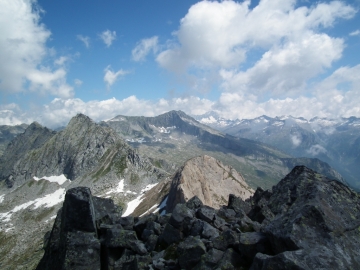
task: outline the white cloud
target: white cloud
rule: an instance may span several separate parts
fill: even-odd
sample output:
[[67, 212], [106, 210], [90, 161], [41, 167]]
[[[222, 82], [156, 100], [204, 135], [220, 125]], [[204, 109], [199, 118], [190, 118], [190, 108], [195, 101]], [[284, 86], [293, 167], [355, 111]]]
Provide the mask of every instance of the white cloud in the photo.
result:
[[112, 86], [119, 78], [123, 77], [130, 72], [122, 69], [121, 69], [116, 72], [113, 72], [111, 69], [110, 65], [104, 69], [105, 76], [104, 74], [104, 82], [106, 83], [108, 88]]
[[352, 36], [356, 36], [360, 35], [360, 30], [356, 30], [352, 32], [348, 35]]
[[64, 65], [68, 60], [69, 62], [69, 58], [65, 56], [62, 56], [60, 57], [54, 61], [54, 64], [60, 66]]
[[223, 77], [224, 82], [223, 86], [226, 91], [248, 91], [260, 93], [270, 93], [274, 96], [286, 94], [287, 96], [297, 94], [306, 88], [307, 80], [319, 74], [331, 66], [332, 62], [340, 58], [344, 47], [343, 40], [332, 38], [324, 34], [309, 34], [303, 36], [301, 42], [289, 41], [280, 48], [274, 47], [268, 50], [254, 66], [244, 71], [239, 72], [230, 77]]
[[[228, 74], [228, 78], [223, 77], [223, 91], [247, 93], [267, 96], [284, 97], [285, 93], [295, 94], [306, 87], [308, 80], [318, 75], [328, 68], [341, 57], [344, 47], [344, 39], [334, 38], [321, 31], [325, 28], [332, 27], [337, 19], [350, 19], [357, 11], [343, 2], [335, 1], [328, 3], [319, 3], [310, 7], [298, 6], [297, 0], [279, 0], [273, 1], [263, 0], [255, 7], [250, 9], [250, 1], [237, 2], [231, 1], [202, 1], [192, 6], [186, 15], [181, 21], [178, 31], [174, 33], [175, 40], [169, 43], [168, 48], [158, 54], [157, 59], [159, 65], [178, 74], [189, 73], [193, 74], [200, 70], [218, 70], [221, 75]], [[256, 58], [250, 61], [247, 58], [250, 54]]]
[[106, 45], [108, 47], [110, 47], [115, 39], [116, 39], [116, 31], [113, 31], [107, 30], [105, 31], [104, 31], [99, 35], [100, 37]]
[[[53, 52], [53, 50], [47, 48], [46, 43], [52, 33], [40, 22], [41, 11], [36, 5], [36, 1], [30, 0], [2, 0], [0, 3], [0, 66], [0, 91], [8, 93], [21, 92], [28, 90], [26, 86], [30, 85], [29, 89], [35, 92], [48, 93], [56, 96], [69, 97], [73, 96], [73, 90], [66, 82], [66, 70], [62, 67], [55, 69], [42, 65]], [[61, 57], [54, 61], [55, 65], [63, 64], [66, 59]]]
[[294, 147], [298, 147], [301, 143], [302, 142], [302, 138], [297, 134], [292, 135], [290, 136], [291, 140], [292, 143]]
[[[356, 116], [360, 118], [360, 64], [353, 67], [340, 67], [322, 81], [312, 86], [312, 95], [308, 96], [302, 95], [296, 97], [276, 98], [271, 98], [268, 100], [259, 101], [256, 96], [239, 92], [223, 92], [213, 109], [219, 112], [223, 117], [233, 119], [254, 118], [264, 114], [272, 117], [290, 114], [294, 116], [310, 119], [316, 116], [332, 118]], [[224, 76], [232, 76], [225, 73]]]
[[322, 153], [326, 154], [327, 150], [325, 148], [318, 144], [314, 145], [313, 145], [307, 150], [306, 151], [313, 156], [316, 156]]
[[158, 50], [158, 37], [156, 36], [146, 39], [143, 39], [139, 42], [138, 42], [136, 46], [132, 51], [132, 59], [135, 61], [144, 61], [146, 57], [150, 52], [151, 51], [155, 54]]
[[42, 124], [51, 128], [67, 125], [69, 120], [78, 113], [82, 113], [87, 115], [96, 121], [106, 120], [114, 117], [117, 115], [144, 116], [155, 116], [171, 110], [182, 110], [190, 114], [202, 114], [212, 109], [213, 102], [206, 99], [191, 96], [185, 98], [161, 99], [157, 101], [152, 101], [139, 99], [135, 96], [131, 96], [120, 101], [115, 98], [99, 101], [96, 100], [85, 102], [78, 98], [68, 99], [55, 98], [53, 101], [46, 105], [37, 107], [36, 110], [28, 111], [22, 111], [20, 107], [15, 104], [0, 107], [0, 124], [11, 124], [30, 123], [33, 121], [37, 121]]
[[90, 46], [90, 37], [81, 35], [77, 35], [77, 39], [83, 42], [86, 48], [89, 48]]

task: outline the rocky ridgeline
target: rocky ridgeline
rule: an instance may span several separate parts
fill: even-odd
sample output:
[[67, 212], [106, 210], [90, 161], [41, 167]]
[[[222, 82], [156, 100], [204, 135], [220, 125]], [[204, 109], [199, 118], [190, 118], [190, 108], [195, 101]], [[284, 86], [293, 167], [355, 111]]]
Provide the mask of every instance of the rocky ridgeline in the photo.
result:
[[253, 197], [245, 201], [230, 194], [228, 205], [216, 210], [203, 204], [198, 197], [194, 197], [183, 204], [177, 204], [172, 213], [162, 216], [155, 214], [139, 217], [121, 217], [121, 210], [116, 207], [111, 200], [92, 196], [90, 190], [84, 187], [73, 188], [67, 192], [63, 208], [59, 211], [50, 235], [46, 235], [44, 243], [45, 255], [36, 269], [360, 269], [360, 200], [359, 195], [341, 183], [329, 179], [303, 166], [298, 166], [271, 190], [257, 189]]

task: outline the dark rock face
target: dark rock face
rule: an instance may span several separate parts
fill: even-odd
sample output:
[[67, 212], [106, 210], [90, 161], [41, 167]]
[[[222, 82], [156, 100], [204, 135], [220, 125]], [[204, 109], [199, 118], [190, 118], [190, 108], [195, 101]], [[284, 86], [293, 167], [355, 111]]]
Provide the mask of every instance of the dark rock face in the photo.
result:
[[[64, 204], [57, 217], [50, 237], [46, 239], [46, 252], [37, 269], [254, 269], [360, 269], [360, 252], [358, 248], [360, 240], [360, 195], [338, 182], [330, 180], [303, 166], [298, 166], [270, 191], [258, 189], [252, 198], [244, 202], [231, 194], [228, 205], [216, 210], [200, 203], [198, 198], [193, 198], [186, 203], [176, 205], [172, 214], [161, 216], [156, 214], [140, 217], [120, 217], [121, 213], [109, 200], [93, 197], [87, 188], [76, 188], [68, 191]], [[77, 218], [88, 221], [84, 224], [75, 222]], [[80, 208], [83, 214], [72, 217]]]
[[12, 187], [14, 182], [12, 175], [11, 177], [12, 170], [16, 163], [29, 152], [32, 150], [41, 148], [46, 142], [56, 134], [56, 132], [42, 126], [38, 123], [34, 122], [25, 129], [24, 132], [15, 137], [7, 146], [0, 160], [0, 181], [5, 179], [6, 183], [8, 187]]

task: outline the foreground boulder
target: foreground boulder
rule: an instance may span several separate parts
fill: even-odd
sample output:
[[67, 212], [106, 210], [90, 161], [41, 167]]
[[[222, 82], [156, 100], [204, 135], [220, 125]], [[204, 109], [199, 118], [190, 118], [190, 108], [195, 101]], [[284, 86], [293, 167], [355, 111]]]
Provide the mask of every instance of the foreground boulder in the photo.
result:
[[183, 204], [177, 204], [171, 214], [164, 215], [152, 214], [141, 217], [120, 217], [121, 211], [110, 200], [93, 197], [88, 188], [77, 188], [69, 190], [66, 196], [63, 208], [59, 212], [45, 248], [45, 254], [37, 269], [265, 269], [360, 269], [360, 200], [359, 195], [341, 183], [328, 179], [305, 167], [299, 165], [270, 191], [258, 189], [253, 196], [245, 202], [241, 198], [230, 195], [228, 205], [217, 209], [203, 205], [200, 199], [195, 197]]

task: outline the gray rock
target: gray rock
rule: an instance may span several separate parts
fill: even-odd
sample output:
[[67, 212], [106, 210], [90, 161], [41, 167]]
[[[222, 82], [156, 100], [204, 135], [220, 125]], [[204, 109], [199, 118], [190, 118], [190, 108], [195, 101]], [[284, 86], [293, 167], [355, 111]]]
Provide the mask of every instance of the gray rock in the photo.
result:
[[136, 232], [133, 231], [120, 229], [113, 228], [106, 231], [106, 236], [104, 244], [106, 247], [115, 248], [126, 248], [131, 249], [132, 245], [133, 242], [137, 240]]
[[205, 254], [201, 256], [201, 260], [196, 266], [194, 269], [195, 270], [201, 270], [214, 269], [214, 268], [218, 263], [223, 256], [225, 252], [212, 248]]
[[216, 269], [221, 269], [228, 270], [237, 269], [242, 266], [244, 265], [241, 259], [241, 255], [234, 250], [235, 249], [229, 248], [224, 253], [222, 257], [218, 263], [216, 267]]
[[196, 196], [193, 197], [189, 200], [186, 202], [186, 205], [189, 209], [196, 210], [202, 206], [203, 206], [203, 202]]
[[65, 196], [65, 200], [63, 205], [62, 218], [62, 230], [65, 232], [80, 231], [97, 233], [95, 222], [95, 213], [90, 189], [86, 187], [78, 187], [68, 190]]
[[180, 229], [178, 230], [183, 230], [184, 224], [187, 221], [185, 220], [189, 220], [193, 219], [194, 215], [193, 211], [191, 209], [187, 208], [185, 204], [177, 204], [174, 209], [170, 218], [169, 223], [170, 224], [175, 228]]
[[190, 269], [196, 265], [200, 260], [202, 255], [206, 253], [206, 248], [200, 239], [190, 236], [180, 243], [177, 249], [178, 257], [179, 264], [181, 268], [188, 269]]
[[88, 269], [91, 270], [96, 270], [100, 269], [101, 262], [100, 259], [100, 243], [93, 233], [84, 232], [80, 231], [76, 231], [67, 233], [66, 238], [66, 247], [64, 261], [62, 268], [58, 269], [80, 269], [84, 270]]
[[228, 230], [221, 232], [221, 234], [213, 240], [213, 244], [214, 248], [224, 251], [229, 248], [231, 247], [235, 247], [239, 242], [239, 235], [233, 231], [231, 230]]
[[251, 208], [251, 205], [248, 203], [244, 201], [239, 197], [235, 196], [234, 194], [230, 194], [229, 196], [228, 205], [227, 204], [228, 209], [232, 209], [236, 212], [240, 211], [241, 210], [245, 212], [246, 214], [250, 212]]
[[161, 246], [161, 247], [165, 248], [170, 245], [174, 243], [179, 243], [183, 238], [183, 233], [179, 230], [175, 228], [170, 224], [166, 224], [162, 234], [160, 234], [158, 241]]
[[145, 246], [149, 253], [150, 252], [151, 252], [155, 250], [158, 240], [158, 236], [156, 235], [150, 235], [147, 240], [145, 244]]
[[212, 208], [208, 206], [204, 205], [197, 210], [196, 215], [198, 218], [208, 223], [212, 223], [215, 216], [215, 209]]
[[215, 228], [206, 222], [203, 223], [203, 228], [201, 234], [202, 237], [206, 239], [213, 239], [219, 236], [219, 231]]
[[251, 263], [253, 258], [254, 258], [257, 253], [272, 254], [272, 251], [269, 239], [266, 236], [266, 235], [260, 232], [250, 232], [246, 233], [241, 233], [240, 236], [239, 244], [238, 244], [236, 249], [242, 254], [249, 263]]

